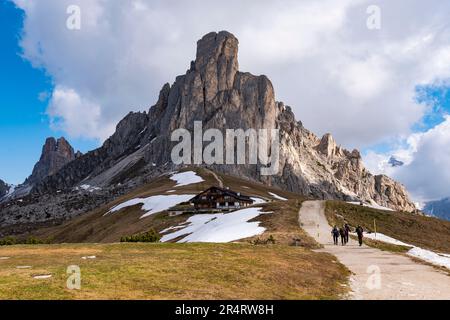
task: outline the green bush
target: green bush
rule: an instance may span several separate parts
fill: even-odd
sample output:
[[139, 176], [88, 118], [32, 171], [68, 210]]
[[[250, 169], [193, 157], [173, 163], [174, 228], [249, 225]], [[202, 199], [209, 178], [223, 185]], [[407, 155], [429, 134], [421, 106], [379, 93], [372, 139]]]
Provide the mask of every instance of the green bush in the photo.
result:
[[11, 237], [6, 237], [8, 238], [1, 239], [0, 242], [0, 246], [14, 245], [18, 243], [17, 242], [15, 238]]
[[32, 245], [37, 244], [42, 244], [46, 243], [45, 241], [32, 237], [27, 238], [24, 242], [24, 244]]
[[262, 245], [275, 244], [276, 242], [274, 237], [272, 236], [274, 235], [270, 235], [269, 238], [265, 239], [258, 238], [250, 242], [254, 245]]
[[12, 237], [7, 237], [3, 239], [0, 239], [0, 246], [18, 245], [21, 244], [32, 245], [43, 244], [47, 244], [51, 242], [50, 240], [43, 240], [35, 238], [31, 236], [29, 238], [23, 239], [19, 239]]
[[160, 235], [154, 230], [152, 229], [146, 233], [129, 236], [122, 237], [119, 242], [131, 242], [135, 243], [142, 242], [159, 242], [160, 238]]

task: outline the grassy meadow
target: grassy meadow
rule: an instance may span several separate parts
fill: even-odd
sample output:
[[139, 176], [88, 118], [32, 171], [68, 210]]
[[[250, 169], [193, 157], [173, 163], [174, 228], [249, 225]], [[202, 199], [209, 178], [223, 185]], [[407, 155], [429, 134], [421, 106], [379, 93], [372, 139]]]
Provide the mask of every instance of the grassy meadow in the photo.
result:
[[[0, 247], [0, 299], [338, 299], [348, 291], [347, 284], [348, 271], [331, 255], [324, 253], [317, 253], [304, 248], [282, 245], [253, 245], [246, 243], [218, 244], [123, 244], [66, 244], [25, 246], [21, 245]], [[69, 265], [79, 265], [81, 272], [81, 290], [70, 290], [66, 288], [67, 275], [66, 270]], [[34, 279], [35, 275], [52, 274], [50, 279]], [[96, 259], [82, 260], [84, 256], [96, 256]], [[27, 269], [17, 269], [25, 266], [32, 267]]]

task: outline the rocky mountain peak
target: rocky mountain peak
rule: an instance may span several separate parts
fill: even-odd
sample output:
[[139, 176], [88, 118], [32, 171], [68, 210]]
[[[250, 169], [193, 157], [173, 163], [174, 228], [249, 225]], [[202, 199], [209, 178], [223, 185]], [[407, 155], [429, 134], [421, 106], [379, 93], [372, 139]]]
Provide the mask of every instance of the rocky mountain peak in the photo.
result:
[[207, 95], [213, 91], [221, 91], [229, 89], [233, 87], [235, 76], [239, 69], [238, 58], [238, 41], [236, 37], [230, 33], [225, 31], [218, 32], [220, 33], [213, 32], [206, 35], [197, 43], [197, 50], [196, 59], [194, 63], [195, 70], [199, 72], [207, 86], [206, 89]]
[[[196, 59], [191, 64], [191, 68], [185, 76], [178, 77], [171, 93], [172, 97], [179, 88], [190, 97], [187, 103], [193, 110], [194, 114], [198, 111], [203, 113], [211, 111], [215, 112], [215, 106], [219, 105], [218, 97], [222, 100], [225, 98], [229, 99], [231, 89], [237, 89], [236, 82], [243, 82], [238, 79], [239, 70], [238, 57], [238, 41], [230, 32], [222, 31], [218, 33], [213, 32], [206, 35], [197, 42], [197, 48]], [[225, 95], [219, 96], [219, 93], [229, 92]]]
[[335, 155], [337, 149], [337, 145], [334, 139], [331, 134], [327, 133], [322, 138], [318, 147], [318, 151], [320, 152], [327, 157], [331, 157]]
[[26, 181], [27, 184], [35, 184], [40, 182], [48, 176], [51, 176], [59, 170], [68, 163], [74, 160], [76, 157], [74, 150], [67, 140], [62, 137], [56, 140], [54, 137], [47, 138], [43, 147], [40, 159], [34, 167], [32, 174]]
[[[339, 147], [330, 133], [320, 138], [308, 130], [297, 120], [291, 108], [275, 100], [275, 93], [271, 81], [264, 75], [257, 76], [250, 73], [239, 71], [238, 56], [238, 40], [230, 32], [222, 31], [208, 34], [198, 41], [196, 57], [187, 73], [177, 77], [172, 85], [165, 84], [155, 105], [146, 113], [129, 113], [118, 125], [116, 131], [101, 147], [80, 157], [34, 188], [34, 192], [42, 194], [50, 191], [70, 189], [82, 182], [102, 187], [110, 187], [112, 182], [129, 180], [135, 185], [141, 183], [142, 177], [156, 171], [172, 171], [178, 169], [171, 161], [171, 151], [175, 143], [170, 139], [172, 131], [181, 128], [194, 132], [194, 121], [201, 121], [203, 129], [280, 129], [280, 147], [279, 172], [268, 179], [260, 175], [259, 165], [209, 165], [213, 170], [262, 182], [304, 195], [322, 199], [337, 199], [349, 201], [360, 200], [399, 210], [411, 211], [415, 209], [403, 186], [387, 177], [375, 176], [365, 170], [359, 150], [350, 151]], [[38, 165], [37, 173], [43, 167], [46, 173], [50, 165]], [[50, 140], [48, 150], [55, 150], [54, 144]], [[48, 163], [48, 157], [43, 156], [42, 163]]]

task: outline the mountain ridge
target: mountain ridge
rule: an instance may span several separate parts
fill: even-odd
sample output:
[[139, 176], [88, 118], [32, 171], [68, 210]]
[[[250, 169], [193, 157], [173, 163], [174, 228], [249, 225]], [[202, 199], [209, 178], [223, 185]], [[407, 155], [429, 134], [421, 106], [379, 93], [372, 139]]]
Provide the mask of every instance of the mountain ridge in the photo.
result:
[[[374, 176], [364, 167], [359, 150], [348, 151], [337, 144], [330, 133], [320, 138], [305, 128], [295, 117], [290, 107], [276, 101], [274, 89], [269, 79], [263, 75], [258, 76], [239, 71], [238, 56], [238, 40], [230, 32], [209, 33], [197, 42], [197, 54], [186, 73], [177, 77], [172, 85], [168, 84], [163, 85], [156, 103], [146, 112], [131, 112], [119, 122], [113, 135], [107, 139], [101, 147], [78, 157], [67, 163], [60, 169], [33, 185], [30, 196], [34, 200], [60, 192], [72, 194], [79, 185], [94, 186], [100, 202], [110, 200], [116, 195], [126, 192], [162, 174], [182, 168], [171, 162], [170, 151], [175, 144], [171, 139], [171, 132], [182, 127], [193, 133], [194, 121], [202, 121], [204, 131], [213, 128], [221, 130], [231, 129], [278, 129], [280, 133], [280, 170], [277, 174], [267, 177], [260, 174], [261, 165], [200, 165], [221, 173], [242, 177], [310, 197], [322, 199], [356, 200], [372, 203], [398, 210], [413, 212], [415, 208], [403, 186], [385, 175]], [[64, 216], [64, 200], [55, 197], [59, 204], [52, 207], [55, 214]], [[46, 211], [45, 205], [32, 202], [38, 212]], [[86, 212], [86, 207], [73, 211], [72, 215]]]
[[[240, 72], [237, 59], [238, 41], [233, 35], [227, 32], [212, 33], [205, 35], [197, 44], [197, 55], [186, 74], [177, 77], [173, 85], [165, 84], [160, 93], [158, 101], [147, 113], [131, 113], [120, 122], [115, 133], [98, 151], [100, 158], [106, 150], [106, 158], [123, 153], [125, 148], [145, 145], [149, 150], [144, 152], [145, 162], [160, 165], [170, 162], [170, 154], [164, 150], [170, 150], [173, 145], [169, 138], [169, 133], [178, 128], [185, 128], [192, 132], [194, 120], [202, 120], [204, 129], [213, 128], [225, 129], [223, 123], [229, 128], [255, 129], [266, 128], [280, 128], [284, 139], [284, 145], [298, 150], [303, 142], [309, 143], [309, 149], [318, 147], [323, 159], [316, 160], [327, 163], [334, 167], [325, 179], [319, 179], [318, 186], [310, 179], [298, 163], [295, 169], [299, 172], [291, 177], [287, 174], [273, 177], [272, 182], [282, 185], [287, 184], [288, 190], [325, 198], [360, 198], [365, 201], [374, 201], [380, 205], [403, 210], [412, 211], [416, 208], [409, 199], [403, 186], [385, 176], [372, 176], [363, 166], [359, 151], [355, 150], [350, 152], [338, 146], [330, 134], [319, 139], [296, 121], [290, 107], [276, 101], [273, 86], [266, 76], [254, 76], [249, 73]], [[244, 166], [237, 168], [226, 168], [230, 173], [239, 174], [258, 180], [265, 180], [255, 174], [255, 168]], [[342, 184], [337, 189], [326, 186], [328, 180], [334, 185]], [[284, 161], [285, 172], [293, 161]], [[282, 162], [289, 157], [289, 150], [285, 149], [285, 156]], [[359, 185], [358, 178], [369, 180]], [[222, 172], [222, 166], [212, 166]], [[292, 134], [300, 141], [292, 141]], [[365, 193], [363, 188], [370, 189]], [[234, 115], [239, 111], [239, 116]]]
[[433, 216], [450, 221], [450, 197], [446, 197], [446, 198], [439, 200], [426, 202], [424, 207], [423, 210], [424, 212]]
[[4, 181], [0, 179], [0, 199], [1, 199], [9, 193], [10, 189], [10, 185], [5, 182]]

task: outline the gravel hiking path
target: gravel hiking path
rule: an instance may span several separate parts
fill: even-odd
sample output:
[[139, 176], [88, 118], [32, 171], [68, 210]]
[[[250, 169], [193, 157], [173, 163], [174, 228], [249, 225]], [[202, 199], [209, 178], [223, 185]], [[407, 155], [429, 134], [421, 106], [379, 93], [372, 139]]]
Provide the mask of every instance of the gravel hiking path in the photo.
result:
[[211, 173], [218, 183], [218, 186], [221, 188], [223, 188], [223, 183], [221, 179], [219, 177], [214, 171], [208, 169], [204, 169], [208, 172]]
[[346, 266], [352, 273], [350, 280], [351, 294], [345, 298], [360, 300], [420, 300], [429, 299], [446, 300], [450, 299], [450, 276], [444, 272], [427, 265], [416, 262], [404, 255], [387, 252], [364, 245], [360, 248], [356, 241], [352, 240], [345, 246], [335, 246], [332, 239], [330, 226], [325, 215], [325, 201], [307, 201], [302, 204], [299, 214], [299, 221], [302, 228], [319, 243], [325, 247], [317, 251], [330, 253], [337, 257], [340, 262]]

